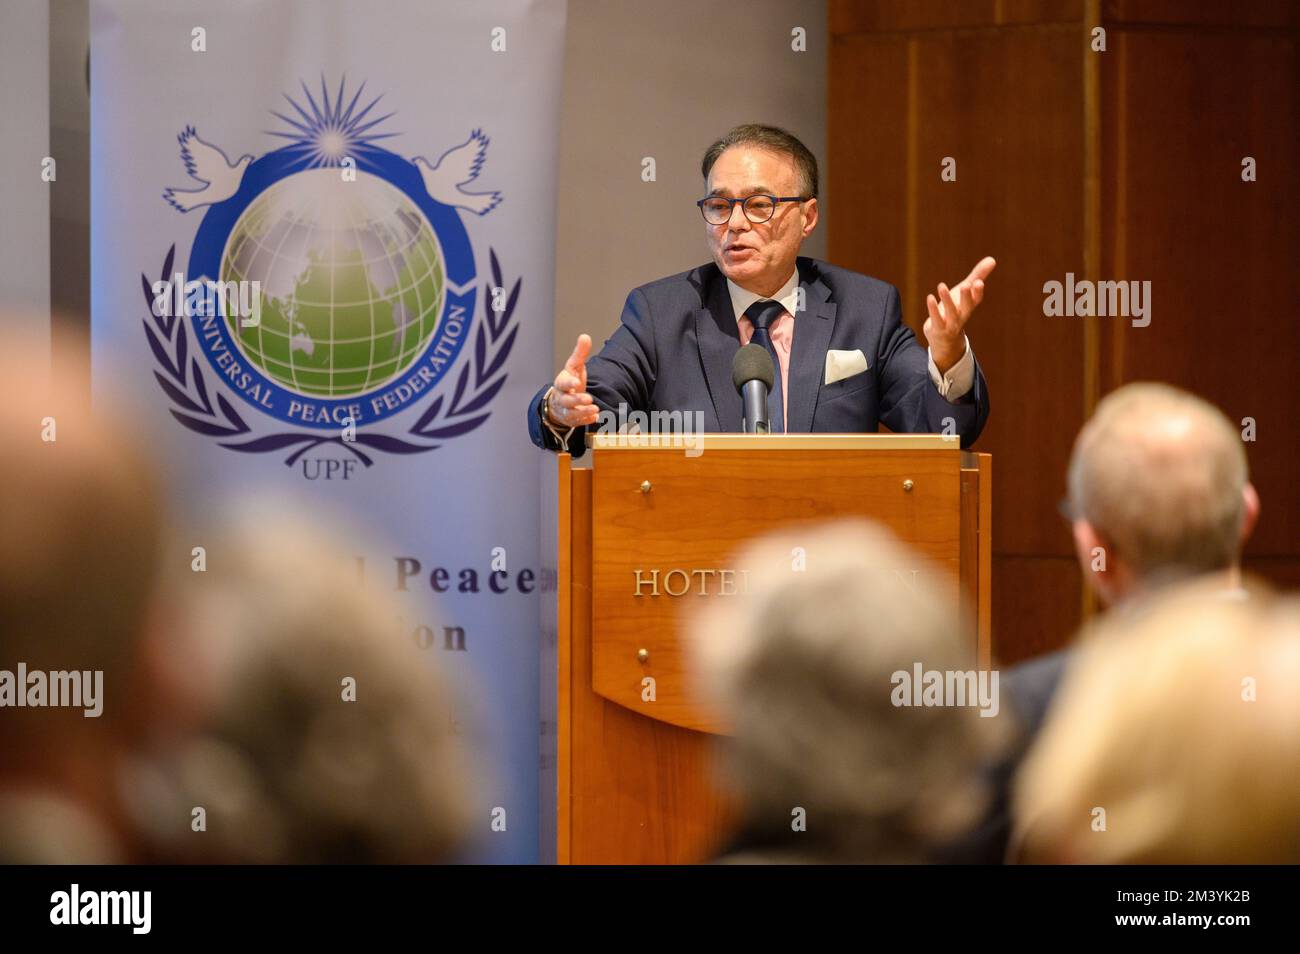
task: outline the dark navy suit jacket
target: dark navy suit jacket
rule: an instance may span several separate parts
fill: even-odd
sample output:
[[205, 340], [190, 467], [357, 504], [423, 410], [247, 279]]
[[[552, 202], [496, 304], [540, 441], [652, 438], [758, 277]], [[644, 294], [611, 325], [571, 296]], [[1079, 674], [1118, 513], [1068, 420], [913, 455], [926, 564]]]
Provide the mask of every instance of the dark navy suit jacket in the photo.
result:
[[[928, 354], [901, 319], [898, 291], [891, 284], [802, 256], [796, 261], [806, 309], [795, 316], [789, 375], [787, 432], [875, 433], [881, 421], [894, 432], [943, 433], [945, 418], [952, 418], [964, 448], [980, 434], [989, 413], [986, 383], [977, 363], [972, 390], [954, 404], [941, 396], [928, 375]], [[712, 263], [635, 288], [627, 298], [620, 326], [588, 363], [588, 390], [601, 410], [618, 413], [620, 402], [630, 411], [701, 411], [707, 432], [741, 432], [743, 403], [732, 381], [732, 361], [740, 345], [738, 326], [724, 275]], [[827, 350], [862, 350], [868, 370], [830, 384], [823, 384]], [[542, 425], [538, 408], [545, 386], [529, 401], [528, 424], [531, 440], [540, 447], [560, 449], [553, 436]], [[569, 437], [569, 450], [576, 456], [583, 452], [585, 429], [579, 428]]]

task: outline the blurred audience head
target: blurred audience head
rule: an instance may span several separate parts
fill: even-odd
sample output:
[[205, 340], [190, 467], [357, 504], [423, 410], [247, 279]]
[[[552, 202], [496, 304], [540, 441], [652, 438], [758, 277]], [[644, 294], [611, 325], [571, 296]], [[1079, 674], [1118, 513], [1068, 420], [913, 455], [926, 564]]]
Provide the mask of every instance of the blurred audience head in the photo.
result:
[[117, 814], [111, 780], [118, 757], [137, 737], [154, 689], [141, 662], [154, 611], [163, 517], [151, 466], [120, 410], [102, 393], [91, 411], [89, 370], [76, 345], [57, 339], [52, 350], [60, 359], [51, 371], [49, 341], [11, 337], [0, 355], [0, 379], [5, 381], [6, 397], [0, 406], [0, 649], [0, 797], [0, 855], [11, 861], [122, 861], [114, 829]]
[[1046, 725], [1015, 783], [1013, 857], [1033, 863], [1300, 863], [1300, 601], [1234, 597], [1203, 581], [1168, 588], [1129, 612], [1108, 616], [1082, 645]]
[[[467, 838], [472, 783], [448, 682], [396, 623], [400, 607], [358, 579], [352, 541], [309, 521], [255, 508], [208, 543], [204, 572], [182, 572], [176, 581], [182, 654], [196, 670], [200, 726], [192, 737], [175, 740], [166, 752], [141, 762], [131, 782], [138, 818], [161, 857], [175, 861], [259, 863], [423, 863], [449, 860]], [[202, 832], [194, 809], [203, 809]]]
[[1196, 396], [1162, 384], [1141, 383], [1124, 386], [1104, 398], [1077, 438], [1069, 467], [1069, 492], [1076, 552], [1086, 577], [1105, 603], [1117, 603], [1138, 591], [1199, 574], [1235, 570], [1243, 546], [1258, 517], [1259, 499], [1248, 479], [1246, 455], [1239, 432], [1219, 410]]
[[[962, 636], [948, 579], [873, 523], [849, 521], [782, 532], [748, 545], [733, 564], [745, 572], [746, 593], [716, 600], [692, 625], [692, 641], [706, 697], [718, 706], [733, 736], [726, 743], [732, 775], [742, 803], [744, 829], [729, 861], [921, 862], [940, 845], [964, 832], [983, 808], [986, 795], [977, 769], [1007, 742], [1006, 719], [982, 717], [974, 697], [964, 706], [899, 705], [902, 682], [910, 684], [917, 668], [944, 673], [975, 669], [974, 638]], [[986, 711], [995, 710], [997, 682], [988, 678], [993, 694]]]

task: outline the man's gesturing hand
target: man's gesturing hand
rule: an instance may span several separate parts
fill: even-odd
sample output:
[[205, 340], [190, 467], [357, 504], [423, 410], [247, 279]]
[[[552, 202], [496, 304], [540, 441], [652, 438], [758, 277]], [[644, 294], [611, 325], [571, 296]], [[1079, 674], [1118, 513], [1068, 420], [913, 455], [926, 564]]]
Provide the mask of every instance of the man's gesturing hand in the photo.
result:
[[547, 415], [554, 425], [566, 428], [597, 423], [599, 412], [592, 397], [586, 390], [587, 384], [586, 362], [591, 350], [591, 337], [582, 333], [577, 339], [574, 350], [554, 380], [547, 404]]
[[997, 265], [993, 257], [984, 257], [963, 281], [951, 290], [943, 283], [938, 284], [938, 298], [933, 294], [927, 296], [928, 317], [923, 326], [923, 331], [930, 348], [931, 355], [940, 373], [945, 373], [965, 354], [965, 341], [964, 326], [983, 297], [985, 280]]

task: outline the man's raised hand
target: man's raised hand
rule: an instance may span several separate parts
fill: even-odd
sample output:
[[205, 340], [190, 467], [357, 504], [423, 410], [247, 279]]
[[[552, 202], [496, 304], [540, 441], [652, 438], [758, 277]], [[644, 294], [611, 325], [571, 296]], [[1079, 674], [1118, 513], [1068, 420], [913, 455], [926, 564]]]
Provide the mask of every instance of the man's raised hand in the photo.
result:
[[549, 419], [557, 426], [566, 428], [597, 423], [599, 412], [592, 397], [586, 390], [587, 384], [586, 362], [590, 354], [592, 341], [588, 334], [580, 334], [577, 339], [575, 348], [554, 380], [546, 408]]
[[932, 294], [927, 297], [928, 317], [923, 326], [923, 332], [929, 345], [931, 354], [940, 373], [944, 373], [965, 354], [965, 340], [964, 327], [983, 297], [986, 279], [996, 266], [996, 261], [991, 257], [985, 257], [976, 265], [965, 279], [951, 290], [941, 282], [937, 289], [938, 297]]

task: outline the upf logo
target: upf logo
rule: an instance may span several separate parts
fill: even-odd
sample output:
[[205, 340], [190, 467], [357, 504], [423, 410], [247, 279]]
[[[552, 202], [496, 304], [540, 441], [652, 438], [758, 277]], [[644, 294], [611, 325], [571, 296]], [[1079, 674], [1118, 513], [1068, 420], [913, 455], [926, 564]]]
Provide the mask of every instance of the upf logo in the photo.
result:
[[[289, 143], [260, 157], [245, 154], [234, 161], [189, 125], [178, 136], [181, 158], [195, 188], [167, 188], [162, 197], [182, 214], [202, 214], [186, 270], [173, 273], [176, 245], [166, 254], [159, 281], [141, 275], [151, 315], [143, 321], [160, 385], [176, 421], [234, 451], [283, 454], [310, 479], [350, 477], [357, 462], [368, 468], [377, 454], [421, 454], [476, 429], [490, 417], [488, 406], [507, 380], [504, 367], [515, 339], [514, 313], [523, 279], [506, 291], [495, 251], [490, 252], [491, 279], [482, 286], [482, 318], [473, 320], [480, 291], [474, 253], [461, 216], [487, 214], [501, 202], [501, 193], [474, 190], [490, 141], [478, 130], [436, 159], [404, 158], [376, 144], [396, 134], [376, 129], [394, 114], [373, 115], [380, 96], [363, 103], [364, 83], [348, 98], [342, 81], [332, 98], [323, 78], [318, 96], [302, 85], [303, 100], [291, 99], [285, 112], [271, 111], [287, 128], [271, 133]], [[343, 459], [303, 456], [332, 444], [345, 449]], [[226, 392], [248, 405], [241, 412]]]

